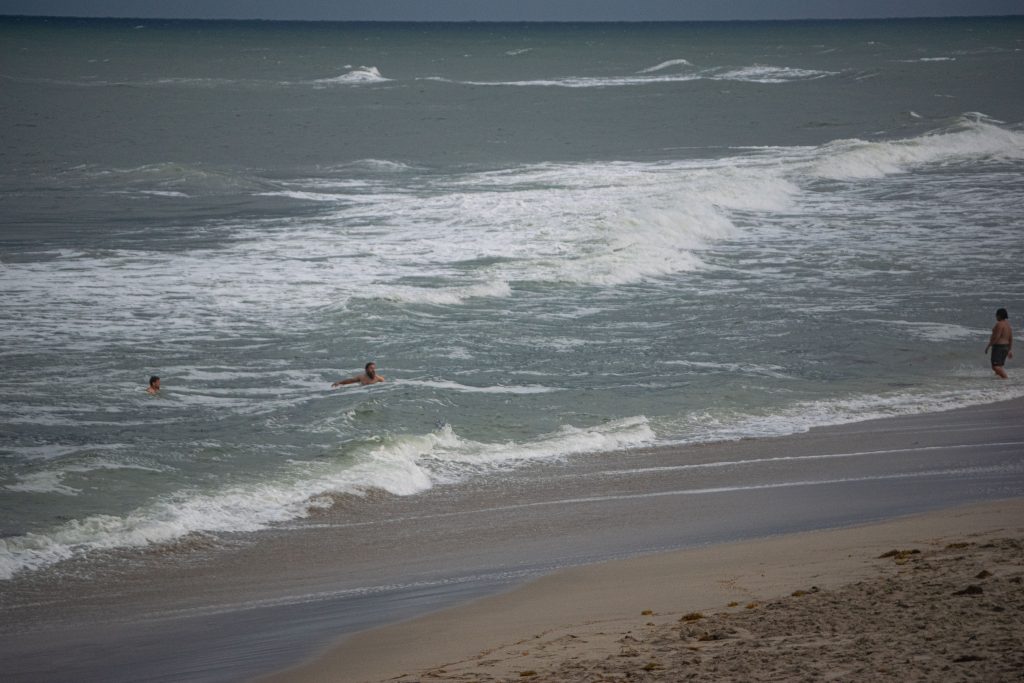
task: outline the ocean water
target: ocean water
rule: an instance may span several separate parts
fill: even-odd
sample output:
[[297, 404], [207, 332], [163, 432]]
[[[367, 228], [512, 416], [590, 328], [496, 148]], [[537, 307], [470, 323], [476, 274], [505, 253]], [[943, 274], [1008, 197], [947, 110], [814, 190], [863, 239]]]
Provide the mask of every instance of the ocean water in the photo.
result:
[[[0, 19], [0, 580], [45, 568], [74, 556], [273, 526], [377, 488], [402, 497], [476, 477], [498, 477], [521, 463], [586, 458], [588, 453], [799, 432], [816, 426], [1024, 397], [1024, 382], [995, 382], [983, 352], [996, 307], [1006, 306], [1019, 330], [1024, 300], [1024, 21], [1016, 19], [708, 24], [410, 25]], [[388, 381], [371, 387], [329, 388], [371, 359]], [[163, 377], [159, 397], [144, 392], [150, 374]]]

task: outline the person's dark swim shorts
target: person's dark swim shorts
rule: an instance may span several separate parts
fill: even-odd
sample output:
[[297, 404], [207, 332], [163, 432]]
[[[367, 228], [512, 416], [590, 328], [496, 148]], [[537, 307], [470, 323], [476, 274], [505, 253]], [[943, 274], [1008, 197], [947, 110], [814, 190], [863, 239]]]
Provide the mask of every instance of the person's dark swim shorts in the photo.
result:
[[993, 345], [991, 349], [991, 364], [993, 367], [1004, 366], [1009, 350], [1009, 345], [1003, 344], [996, 345]]

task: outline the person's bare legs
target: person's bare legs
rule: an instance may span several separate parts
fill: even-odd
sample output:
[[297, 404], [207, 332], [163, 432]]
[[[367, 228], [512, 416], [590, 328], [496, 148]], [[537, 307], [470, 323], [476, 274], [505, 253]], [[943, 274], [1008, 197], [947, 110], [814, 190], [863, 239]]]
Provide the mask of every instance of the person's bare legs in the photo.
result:
[[1008, 379], [1008, 376], [1003, 367], [1004, 366], [992, 366], [994, 371], [999, 378], [1004, 379]]

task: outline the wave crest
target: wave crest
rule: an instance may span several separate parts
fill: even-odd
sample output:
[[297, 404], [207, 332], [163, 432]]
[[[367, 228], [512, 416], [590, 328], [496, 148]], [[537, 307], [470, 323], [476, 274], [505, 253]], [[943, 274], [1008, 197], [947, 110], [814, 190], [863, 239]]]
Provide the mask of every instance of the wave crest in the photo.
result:
[[638, 73], [651, 73], [676, 66], [693, 66], [687, 59], [674, 59], [662, 62], [657, 65], [640, 70]]
[[346, 85], [361, 84], [380, 83], [387, 82], [391, 80], [382, 76], [378, 68], [374, 66], [360, 66], [338, 76], [329, 78], [317, 79], [311, 82], [322, 87], [333, 85]]
[[431, 433], [393, 436], [355, 447], [344, 460], [293, 463], [293, 467], [274, 481], [232, 486], [211, 493], [181, 492], [121, 516], [101, 514], [69, 521], [48, 531], [0, 539], [0, 580], [9, 579], [19, 572], [40, 569], [93, 551], [171, 543], [193, 534], [256, 531], [275, 524], [308, 517], [314, 510], [331, 506], [333, 494], [363, 494], [374, 488], [396, 495], [413, 495], [440, 483], [453, 482], [488, 469], [512, 467], [532, 460], [607, 450], [619, 450], [648, 443], [655, 437], [645, 417], [620, 419], [590, 428], [565, 427], [531, 442], [491, 444], [461, 439], [448, 424]]
[[933, 163], [947, 163], [977, 159], [1014, 160], [1024, 159], [1024, 133], [1001, 127], [981, 117], [965, 117], [951, 128], [913, 138], [892, 141], [872, 142], [857, 139], [839, 140], [820, 147], [821, 157], [814, 165], [813, 173], [819, 177], [839, 180], [877, 178], [904, 172], [912, 167]]

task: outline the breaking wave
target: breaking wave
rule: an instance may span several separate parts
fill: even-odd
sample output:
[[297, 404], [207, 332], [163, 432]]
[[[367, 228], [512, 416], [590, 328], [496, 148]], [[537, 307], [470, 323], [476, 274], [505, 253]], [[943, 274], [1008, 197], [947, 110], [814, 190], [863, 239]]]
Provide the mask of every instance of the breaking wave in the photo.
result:
[[312, 511], [332, 506], [332, 496], [343, 494], [363, 495], [371, 489], [380, 489], [394, 495], [413, 495], [440, 483], [449, 483], [496, 468], [508, 468], [532, 460], [557, 458], [575, 454], [636, 447], [653, 441], [654, 435], [645, 418], [624, 418], [592, 428], [566, 427], [530, 442], [489, 444], [460, 438], [448, 424], [429, 434], [388, 437], [362, 445], [340, 461], [314, 461], [295, 463], [275, 480], [228, 486], [213, 492], [180, 491], [124, 515], [98, 515], [72, 520], [45, 532], [0, 538], [0, 579], [9, 579], [19, 572], [38, 569], [94, 551], [169, 543], [195, 533], [253, 532], [278, 523], [307, 517]]
[[352, 70], [338, 76], [327, 78], [312, 80], [313, 84], [320, 87], [326, 87], [334, 85], [357, 85], [379, 83], [387, 82], [391, 80], [382, 76], [378, 68], [374, 66], [361, 66], [356, 68], [350, 67], [345, 67]]

